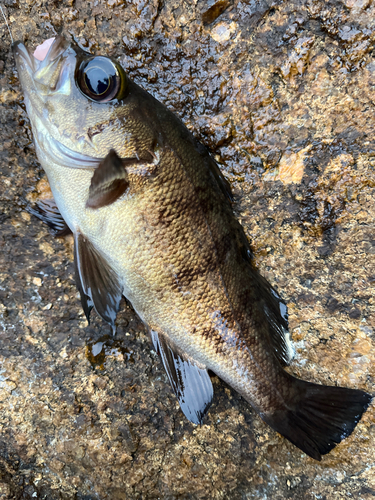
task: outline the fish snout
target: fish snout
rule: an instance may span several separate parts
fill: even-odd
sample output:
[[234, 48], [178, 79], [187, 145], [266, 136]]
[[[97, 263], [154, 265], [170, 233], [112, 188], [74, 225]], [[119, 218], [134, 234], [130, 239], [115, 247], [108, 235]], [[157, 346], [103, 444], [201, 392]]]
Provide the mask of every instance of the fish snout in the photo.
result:
[[18, 41], [14, 43], [12, 47], [21, 78], [25, 70], [34, 83], [43, 86], [45, 90], [55, 90], [58, 83], [62, 68], [64, 58], [62, 56], [69, 47], [70, 43], [64, 36], [61, 35], [47, 40], [37, 47], [34, 51]]

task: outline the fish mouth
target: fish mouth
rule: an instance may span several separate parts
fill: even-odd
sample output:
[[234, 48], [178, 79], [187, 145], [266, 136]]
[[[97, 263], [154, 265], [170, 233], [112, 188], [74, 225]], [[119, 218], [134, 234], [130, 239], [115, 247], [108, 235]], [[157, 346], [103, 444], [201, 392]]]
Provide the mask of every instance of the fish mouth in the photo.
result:
[[[58, 35], [50, 45], [46, 54], [41, 51], [43, 44], [37, 47], [34, 52], [19, 41], [14, 43], [12, 47], [17, 64], [20, 59], [24, 63], [29, 73], [32, 73], [35, 78], [36, 73], [45, 68], [55, 61], [60, 58], [60, 57], [70, 45], [70, 43], [63, 35]], [[38, 52], [44, 58], [40, 59], [34, 55]]]
[[33, 101], [46, 100], [49, 94], [61, 90], [68, 79], [68, 65], [69, 55], [75, 55], [74, 49], [70, 41], [60, 35], [53, 39], [50, 39], [37, 47], [34, 52], [30, 48], [25, 46], [22, 42], [15, 42], [12, 47], [17, 67], [19, 79], [26, 98], [33, 94]]

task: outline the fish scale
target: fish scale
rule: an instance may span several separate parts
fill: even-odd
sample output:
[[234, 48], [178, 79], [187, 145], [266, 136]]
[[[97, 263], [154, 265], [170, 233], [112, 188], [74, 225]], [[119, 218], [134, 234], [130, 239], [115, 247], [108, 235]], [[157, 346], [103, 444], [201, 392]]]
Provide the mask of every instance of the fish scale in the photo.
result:
[[[126, 296], [149, 329], [152, 342], [162, 361], [174, 392], [186, 417], [194, 423], [201, 423], [213, 399], [213, 387], [208, 373], [210, 369], [241, 394], [268, 424], [317, 461], [352, 432], [373, 398], [361, 390], [318, 385], [297, 379], [283, 370], [292, 358], [285, 302], [253, 265], [248, 241], [241, 226], [233, 215], [230, 188], [213, 159], [173, 113], [128, 78], [119, 64], [101, 56], [97, 58], [60, 36], [56, 38], [42, 62], [37, 61], [22, 43], [15, 43], [14, 51], [27, 109], [32, 124], [38, 157], [48, 177], [55, 200], [38, 207], [42, 219], [61, 229], [66, 222], [74, 235], [76, 278], [84, 310], [88, 320], [92, 306], [115, 329], [115, 320], [122, 294]], [[98, 85], [96, 80], [105, 70], [107, 77]], [[97, 88], [104, 89], [101, 94], [93, 92]], [[90, 75], [84, 71], [90, 65]]]

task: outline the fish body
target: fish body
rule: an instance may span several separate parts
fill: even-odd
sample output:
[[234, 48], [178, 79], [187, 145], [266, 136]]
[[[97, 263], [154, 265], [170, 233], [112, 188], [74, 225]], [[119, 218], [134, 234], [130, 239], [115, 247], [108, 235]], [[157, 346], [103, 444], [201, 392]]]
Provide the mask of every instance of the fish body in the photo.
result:
[[319, 459], [352, 431], [372, 399], [362, 391], [311, 384], [292, 377], [283, 368], [292, 358], [285, 302], [253, 266], [248, 241], [232, 210], [230, 188], [213, 159], [173, 113], [128, 78], [121, 66], [107, 58], [93, 56], [62, 37], [57, 37], [41, 63], [20, 43], [15, 44], [14, 51], [27, 109], [32, 125], [38, 158], [46, 172], [57, 209], [44, 205], [38, 209], [39, 215], [51, 225], [66, 224], [75, 237], [75, 259], [77, 283], [87, 318], [92, 307], [113, 327], [121, 296], [125, 295], [149, 329], [155, 348], [161, 357], [173, 389], [186, 416], [194, 423], [200, 423], [212, 400], [213, 390], [208, 371], [212, 370], [246, 399], [265, 421], [312, 457]]

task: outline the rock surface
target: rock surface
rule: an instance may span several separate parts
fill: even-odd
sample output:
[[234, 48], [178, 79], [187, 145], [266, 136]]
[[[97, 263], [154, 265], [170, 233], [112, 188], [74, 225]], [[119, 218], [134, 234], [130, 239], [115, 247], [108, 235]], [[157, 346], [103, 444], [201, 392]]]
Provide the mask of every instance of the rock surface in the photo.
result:
[[[34, 46], [59, 32], [71, 32], [88, 50], [121, 59], [131, 77], [177, 113], [200, 140], [210, 148], [235, 191], [234, 209], [252, 242], [256, 261], [261, 271], [289, 303], [290, 329], [298, 353], [289, 370], [299, 377], [316, 382], [360, 388], [375, 394], [375, 208], [374, 203], [375, 185], [375, 3], [371, 0], [320, 1], [204, 0], [191, 2], [151, 0], [64, 1], [56, 2], [5, 0], [5, 11], [14, 37]], [[95, 317], [89, 328], [84, 319], [74, 281], [71, 239], [54, 239], [43, 224], [28, 214], [26, 207], [49, 189], [35, 155], [29, 121], [24, 111], [6, 26], [0, 21], [0, 411], [0, 499], [234, 499], [369, 499], [375, 497], [375, 413], [372, 405], [352, 435], [317, 464], [265, 425], [242, 398], [214, 377], [215, 400], [201, 428], [188, 423], [179, 409], [157, 355], [152, 350], [145, 329], [129, 306], [123, 305], [116, 338], [112, 338], [108, 327]]]

